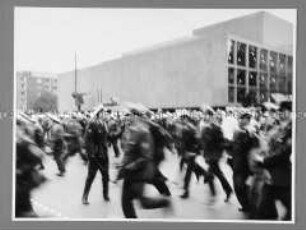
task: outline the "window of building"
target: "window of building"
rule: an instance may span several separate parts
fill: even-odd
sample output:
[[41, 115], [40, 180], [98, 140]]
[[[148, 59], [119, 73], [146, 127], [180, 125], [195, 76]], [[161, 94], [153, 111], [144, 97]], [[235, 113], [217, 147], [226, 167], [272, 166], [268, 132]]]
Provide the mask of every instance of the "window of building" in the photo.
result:
[[287, 69], [288, 73], [292, 73], [293, 71], [293, 57], [292, 56], [288, 56], [287, 63]]
[[249, 67], [252, 68], [256, 68], [257, 64], [257, 47], [253, 46], [250, 45], [249, 48]]
[[268, 51], [265, 49], [261, 49], [260, 52], [260, 69], [266, 71], [267, 69], [267, 57]]
[[250, 102], [257, 102], [258, 101], [257, 92], [258, 92], [256, 88], [254, 87], [253, 87], [249, 89], [249, 93], [248, 93], [250, 98], [252, 101]]
[[267, 73], [260, 73], [259, 78], [259, 83], [260, 89], [267, 90], [268, 88], [268, 77]]
[[282, 54], [279, 54], [278, 65], [278, 71], [280, 75], [285, 75], [286, 71], [285, 67], [286, 61], [286, 55]]
[[241, 86], [245, 86], [246, 84], [246, 71], [244, 70], [238, 69], [237, 72], [237, 85]]
[[262, 103], [268, 101], [268, 91], [266, 90], [260, 90], [259, 93], [259, 99], [260, 103]]
[[278, 89], [280, 93], [285, 93], [287, 92], [286, 87], [286, 78], [284, 77], [279, 77], [278, 80], [278, 87], [279, 87]]
[[287, 92], [288, 94], [292, 94], [293, 87], [292, 84], [292, 79], [287, 79]]
[[277, 83], [276, 76], [275, 74], [271, 74], [270, 79], [270, 91], [271, 93], [275, 93], [277, 90]]
[[245, 43], [237, 42], [237, 64], [243, 66], [245, 66], [246, 62], [246, 45]]
[[244, 87], [238, 87], [237, 90], [237, 102], [239, 103], [243, 103], [245, 99], [246, 93], [246, 88]]
[[233, 86], [229, 86], [228, 91], [228, 100], [230, 103], [234, 103], [235, 101], [235, 87]]
[[269, 62], [270, 72], [275, 73], [276, 73], [277, 69], [276, 67], [277, 59], [277, 53], [272, 51], [271, 50], [269, 57]]
[[235, 41], [233, 40], [229, 40], [228, 43], [228, 63], [234, 64], [234, 53]]
[[230, 84], [234, 84], [235, 83], [234, 68], [229, 68], [228, 71], [228, 83]]
[[256, 87], [257, 85], [257, 72], [252, 71], [250, 72], [249, 73], [249, 86], [252, 87]]

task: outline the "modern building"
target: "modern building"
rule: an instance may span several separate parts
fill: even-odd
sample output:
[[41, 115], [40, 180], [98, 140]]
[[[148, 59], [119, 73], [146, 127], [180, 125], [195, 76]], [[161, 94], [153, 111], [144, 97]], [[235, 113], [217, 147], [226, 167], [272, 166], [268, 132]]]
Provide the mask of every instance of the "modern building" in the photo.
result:
[[17, 101], [16, 105], [18, 110], [25, 111], [32, 110], [35, 102], [42, 94], [44, 92], [50, 92], [57, 95], [58, 86], [57, 77], [55, 74], [45, 73], [41, 73], [26, 71], [21, 71], [16, 73], [16, 91]]
[[[83, 109], [90, 109], [102, 102], [108, 101], [112, 97], [117, 97], [121, 101], [127, 101], [140, 102], [152, 108], [161, 108], [196, 107], [203, 104], [219, 106], [230, 104], [240, 104], [247, 95], [251, 95], [259, 102], [268, 101], [272, 93], [292, 94], [293, 60], [293, 24], [266, 12], [259, 12], [202, 28], [192, 30], [192, 36], [167, 43], [125, 54], [120, 58], [82, 69], [78, 70], [77, 79], [78, 91], [86, 94]], [[75, 110], [74, 100], [71, 96], [75, 89], [75, 82], [74, 71], [59, 74], [59, 111], [70, 111]]]

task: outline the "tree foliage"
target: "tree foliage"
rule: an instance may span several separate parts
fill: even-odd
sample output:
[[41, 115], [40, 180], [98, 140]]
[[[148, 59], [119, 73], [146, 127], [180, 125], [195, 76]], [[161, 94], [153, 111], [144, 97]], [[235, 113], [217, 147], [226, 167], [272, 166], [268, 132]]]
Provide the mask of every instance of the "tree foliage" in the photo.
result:
[[36, 99], [33, 106], [33, 110], [39, 112], [53, 112], [58, 110], [58, 99], [56, 94], [47, 91], [43, 91], [45, 92], [42, 92], [41, 96]]

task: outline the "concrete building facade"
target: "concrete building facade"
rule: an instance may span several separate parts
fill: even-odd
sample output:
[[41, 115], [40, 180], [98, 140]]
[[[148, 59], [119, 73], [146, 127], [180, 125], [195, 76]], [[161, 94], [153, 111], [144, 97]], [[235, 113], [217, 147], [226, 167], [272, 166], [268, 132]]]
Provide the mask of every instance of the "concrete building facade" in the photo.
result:
[[[272, 93], [292, 94], [293, 44], [293, 25], [290, 23], [265, 12], [261, 12], [192, 31], [192, 36], [150, 48], [136, 51], [131, 53], [123, 54], [121, 58], [105, 62], [98, 65], [78, 70], [78, 91], [86, 93], [83, 109], [91, 109], [98, 104], [107, 101], [112, 97], [117, 97], [121, 101], [127, 101], [140, 102], [152, 108], [163, 108], [196, 107], [203, 104], [216, 105], [239, 104], [247, 94], [253, 95], [258, 102], [268, 101]], [[76, 110], [72, 96], [75, 89], [74, 71], [59, 74], [58, 94], [59, 98], [59, 112]]]
[[50, 92], [57, 95], [58, 87], [58, 80], [55, 74], [46, 73], [42, 73], [27, 71], [21, 71], [16, 73], [16, 91], [17, 101], [16, 105], [18, 110], [25, 111], [32, 110], [35, 102], [45, 91]]

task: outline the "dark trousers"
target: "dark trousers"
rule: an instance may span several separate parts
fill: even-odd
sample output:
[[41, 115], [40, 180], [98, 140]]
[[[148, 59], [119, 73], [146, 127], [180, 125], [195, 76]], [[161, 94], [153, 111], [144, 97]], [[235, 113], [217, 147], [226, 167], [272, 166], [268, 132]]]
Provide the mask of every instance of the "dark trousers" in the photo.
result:
[[118, 158], [120, 154], [119, 148], [118, 145], [118, 138], [110, 138], [110, 140], [109, 140], [111, 144], [113, 146], [114, 154], [115, 152], [115, 157]]
[[65, 163], [64, 157], [63, 154], [55, 154], [54, 159], [58, 168], [58, 169], [60, 173], [64, 173], [66, 172]]
[[251, 210], [250, 209], [249, 194], [249, 188], [246, 184], [247, 179], [249, 175], [245, 173], [242, 173], [234, 172], [233, 176], [234, 188], [236, 195], [237, 198], [239, 202], [242, 207], [242, 210], [247, 211]]
[[57, 165], [58, 169], [61, 174], [64, 173], [65, 173], [66, 169], [65, 168], [65, 144], [63, 140], [59, 139], [58, 139], [54, 141], [53, 153], [54, 159]]
[[133, 200], [135, 199], [139, 199], [141, 206], [145, 209], [152, 209], [165, 207], [169, 205], [169, 201], [167, 199], [161, 198], [153, 198], [145, 197], [144, 194], [144, 187], [145, 183], [143, 182], [138, 181], [134, 181], [128, 178], [124, 179], [123, 186], [121, 201], [122, 203], [122, 207], [123, 213], [126, 218], [137, 218], [136, 212], [133, 204]]
[[98, 170], [99, 170], [102, 176], [103, 191], [103, 195], [104, 199], [108, 199], [109, 181], [109, 163], [107, 158], [103, 160], [97, 157], [98, 158], [89, 158], [88, 169], [88, 174], [86, 180], [83, 195], [83, 197], [86, 201], [88, 198], [88, 194], [89, 196], [90, 189]]
[[68, 149], [67, 153], [65, 154], [63, 158], [64, 158], [64, 162], [65, 162], [69, 159], [68, 158], [73, 156], [78, 153], [81, 158], [84, 162], [88, 162], [88, 158], [86, 154], [87, 153], [84, 153], [83, 149], [79, 142], [72, 142], [67, 146], [69, 146]]
[[[232, 189], [229, 183], [225, 177], [223, 173], [220, 168], [218, 160], [212, 160], [207, 162], [209, 167], [208, 172], [211, 175], [213, 175], [217, 177], [221, 184], [223, 189], [226, 194], [227, 195], [231, 193], [232, 191]], [[210, 180], [208, 182], [210, 189], [212, 195], [215, 196], [216, 194], [214, 179]], [[214, 178], [213, 176], [212, 178]]]
[[284, 218], [284, 220], [291, 220], [292, 207], [291, 202], [291, 189], [290, 187], [286, 187], [276, 186], [266, 184], [263, 188], [262, 199], [259, 206], [257, 216], [257, 218], [262, 219], [270, 219], [270, 220], [278, 218], [278, 214], [275, 202], [276, 200], [280, 200], [285, 207], [286, 209], [286, 214]]
[[32, 205], [30, 199], [30, 191], [27, 189], [26, 189], [22, 187], [24, 186], [17, 184], [16, 188], [15, 207], [15, 216], [18, 217], [24, 217], [26, 213], [34, 211], [33, 210]]
[[[194, 172], [197, 178], [198, 178], [202, 175], [203, 175], [205, 179], [208, 175], [209, 176], [208, 172], [205, 170], [195, 161], [196, 157], [197, 156], [191, 156], [193, 157], [185, 158], [183, 161], [183, 162], [187, 163], [187, 168], [184, 180], [184, 188], [185, 192], [187, 192], [189, 191], [189, 187], [191, 179], [192, 172]], [[182, 164], [182, 160], [181, 163]]]
[[156, 174], [153, 180], [152, 181], [152, 185], [157, 189], [159, 193], [166, 196], [170, 196], [171, 194], [171, 193], [168, 187], [165, 182], [166, 181], [166, 177], [163, 175], [159, 169], [157, 169]]

